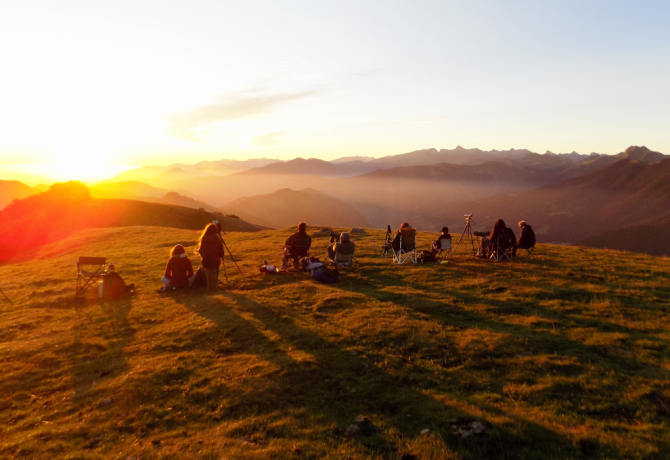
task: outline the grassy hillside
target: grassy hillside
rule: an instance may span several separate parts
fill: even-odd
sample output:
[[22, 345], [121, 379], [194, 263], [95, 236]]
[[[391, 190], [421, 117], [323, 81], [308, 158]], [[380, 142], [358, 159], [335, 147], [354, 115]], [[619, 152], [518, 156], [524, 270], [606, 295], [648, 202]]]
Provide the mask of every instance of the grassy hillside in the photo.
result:
[[252, 232], [261, 229], [256, 225], [204, 211], [186, 207], [120, 199], [93, 199], [84, 185], [77, 182], [53, 184], [48, 191], [15, 201], [0, 212], [0, 233], [3, 237], [0, 241], [0, 263], [12, 260], [29, 258], [35, 249], [83, 229], [148, 225], [192, 229], [201, 229], [214, 219], [219, 219], [226, 231], [242, 231]]
[[[88, 230], [44, 247], [33, 261], [0, 267], [0, 285], [16, 304], [3, 303], [0, 312], [0, 424], [3, 428], [0, 451], [1, 458], [179, 458], [476, 459], [665, 458], [670, 448], [669, 410], [670, 263], [668, 259], [574, 247], [540, 246], [537, 259], [500, 263], [472, 260], [463, 251], [448, 265], [395, 266], [379, 259], [380, 231], [354, 237], [363, 268], [344, 272], [338, 285], [319, 285], [302, 272], [261, 277], [256, 268], [264, 258], [278, 263], [280, 246], [291, 230], [230, 234], [226, 240], [246, 276], [231, 273], [228, 289], [215, 297], [192, 291], [163, 296], [155, 292], [171, 245], [180, 242], [192, 253], [196, 231], [151, 227]], [[74, 260], [81, 255], [107, 256], [126, 280], [137, 285], [136, 297], [117, 303], [74, 297]], [[475, 421], [484, 423], [484, 433], [463, 437]], [[325, 253], [327, 238], [314, 238], [314, 254]], [[435, 235], [420, 234], [420, 244], [425, 247]], [[350, 429], [358, 414], [369, 420]]]

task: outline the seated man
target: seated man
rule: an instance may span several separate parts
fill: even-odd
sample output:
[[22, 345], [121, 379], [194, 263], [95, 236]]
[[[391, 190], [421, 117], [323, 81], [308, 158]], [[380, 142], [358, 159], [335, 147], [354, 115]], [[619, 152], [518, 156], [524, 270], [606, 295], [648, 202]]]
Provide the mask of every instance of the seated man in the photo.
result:
[[350, 236], [348, 232], [343, 232], [340, 236], [340, 241], [327, 248], [328, 256], [331, 260], [335, 261], [335, 254], [338, 253], [342, 255], [350, 255], [354, 253], [355, 249], [355, 244], [350, 241]]
[[282, 260], [282, 265], [281, 270], [286, 270], [289, 259], [293, 259], [295, 269], [299, 269], [299, 264], [298, 259], [306, 256], [311, 246], [311, 237], [306, 234], [306, 223], [302, 222], [298, 226], [298, 231], [289, 237], [286, 241], [284, 247], [284, 254]]
[[514, 255], [517, 248], [529, 250], [535, 246], [536, 240], [534, 232], [531, 226], [524, 221], [519, 221], [518, 225], [520, 229], [521, 233], [514, 250]]
[[443, 227], [441, 231], [441, 233], [436, 241], [432, 243], [432, 251], [433, 253], [437, 252], [440, 248], [440, 241], [444, 239], [451, 239], [451, 234], [450, 236], [448, 227]]
[[412, 233], [416, 234], [414, 230], [409, 223], [405, 222], [401, 224], [400, 228], [392, 241], [392, 248], [397, 252], [400, 248], [400, 239], [402, 235], [409, 235]]

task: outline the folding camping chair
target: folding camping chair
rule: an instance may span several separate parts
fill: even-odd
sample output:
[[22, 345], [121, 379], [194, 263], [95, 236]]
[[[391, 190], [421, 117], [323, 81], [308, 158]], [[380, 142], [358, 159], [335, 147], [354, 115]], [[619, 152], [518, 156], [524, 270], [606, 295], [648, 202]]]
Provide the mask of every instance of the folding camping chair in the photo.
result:
[[534, 253], [535, 245], [534, 245], [529, 248], [518, 248], [520, 249], [524, 249], [527, 253], [528, 258], [533, 259], [534, 257]]
[[299, 269], [299, 264], [302, 259], [309, 256], [309, 246], [306, 245], [306, 240], [294, 239], [292, 246], [282, 246], [288, 250], [288, 260], [286, 269], [288, 270], [290, 266], [290, 263], [292, 260], [294, 269]]
[[347, 255], [336, 252], [333, 258], [331, 258], [328, 256], [323, 260], [325, 265], [326, 260], [330, 259], [333, 264], [338, 268], [353, 267], [354, 262], [358, 263], [360, 268], [360, 262], [355, 258], [353, 253]]
[[437, 250], [436, 259], [440, 259], [447, 260], [452, 258], [452, 254], [451, 238], [447, 239], [440, 239], [436, 248]]
[[497, 238], [493, 243], [493, 248], [490, 258], [494, 260], [499, 261], [506, 259], [510, 261], [512, 260], [513, 251], [514, 245], [514, 240], [511, 235], [506, 233]]
[[106, 258], [102, 257], [79, 257], [79, 260], [75, 264], [77, 268], [77, 275], [76, 296], [81, 294], [95, 282], [114, 269], [114, 264], [106, 264]]
[[392, 247], [393, 255], [393, 262], [400, 264], [402, 264], [408, 260], [415, 264], [417, 263], [417, 258], [418, 256], [416, 246], [416, 230], [413, 228], [404, 228], [400, 230], [400, 238], [398, 251]]

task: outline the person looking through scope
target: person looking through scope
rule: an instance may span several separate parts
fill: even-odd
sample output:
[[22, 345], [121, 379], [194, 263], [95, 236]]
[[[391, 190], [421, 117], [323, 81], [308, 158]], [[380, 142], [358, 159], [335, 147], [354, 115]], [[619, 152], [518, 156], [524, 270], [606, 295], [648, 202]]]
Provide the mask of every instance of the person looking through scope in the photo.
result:
[[338, 253], [342, 255], [347, 255], [354, 254], [355, 250], [355, 243], [351, 242], [349, 233], [345, 232], [340, 234], [339, 241], [335, 243], [327, 248], [328, 257], [332, 260], [335, 260], [335, 254]]
[[213, 223], [209, 223], [202, 232], [195, 250], [201, 256], [201, 263], [206, 275], [208, 293], [216, 293], [218, 288], [218, 271], [222, 260], [224, 256], [223, 242], [219, 235], [219, 227]]

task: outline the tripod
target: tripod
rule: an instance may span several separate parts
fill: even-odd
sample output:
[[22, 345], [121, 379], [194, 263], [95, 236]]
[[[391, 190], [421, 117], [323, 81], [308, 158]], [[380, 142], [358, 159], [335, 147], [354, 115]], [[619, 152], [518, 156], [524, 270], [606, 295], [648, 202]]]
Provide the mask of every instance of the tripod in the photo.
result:
[[0, 289], [0, 293], [2, 293], [2, 294], [7, 301], [12, 305], [14, 305], [12, 301], [8, 298], [4, 292]]
[[241, 276], [245, 276], [242, 273], [233, 256], [221, 234], [227, 235], [225, 231], [221, 228], [221, 224], [216, 220], [212, 222], [217, 226], [217, 228], [221, 231], [217, 234], [224, 248], [224, 257], [222, 258], [224, 273], [224, 277], [228, 283], [227, 273], [225, 263], [225, 251], [227, 250], [230, 257]]
[[387, 227], [387, 231], [385, 239], [384, 244], [382, 248], [381, 258], [383, 258], [387, 261], [387, 256], [389, 248], [390, 248], [392, 240], [392, 232], [389, 224]]
[[467, 234], [471, 241], [473, 251], [473, 255], [476, 259], [476, 251], [472, 234], [471, 225], [475, 223], [472, 220], [472, 213], [468, 215], [463, 215], [466, 219], [466, 224], [464, 229], [452, 253], [452, 257], [455, 254], [461, 242], [466, 234]]

